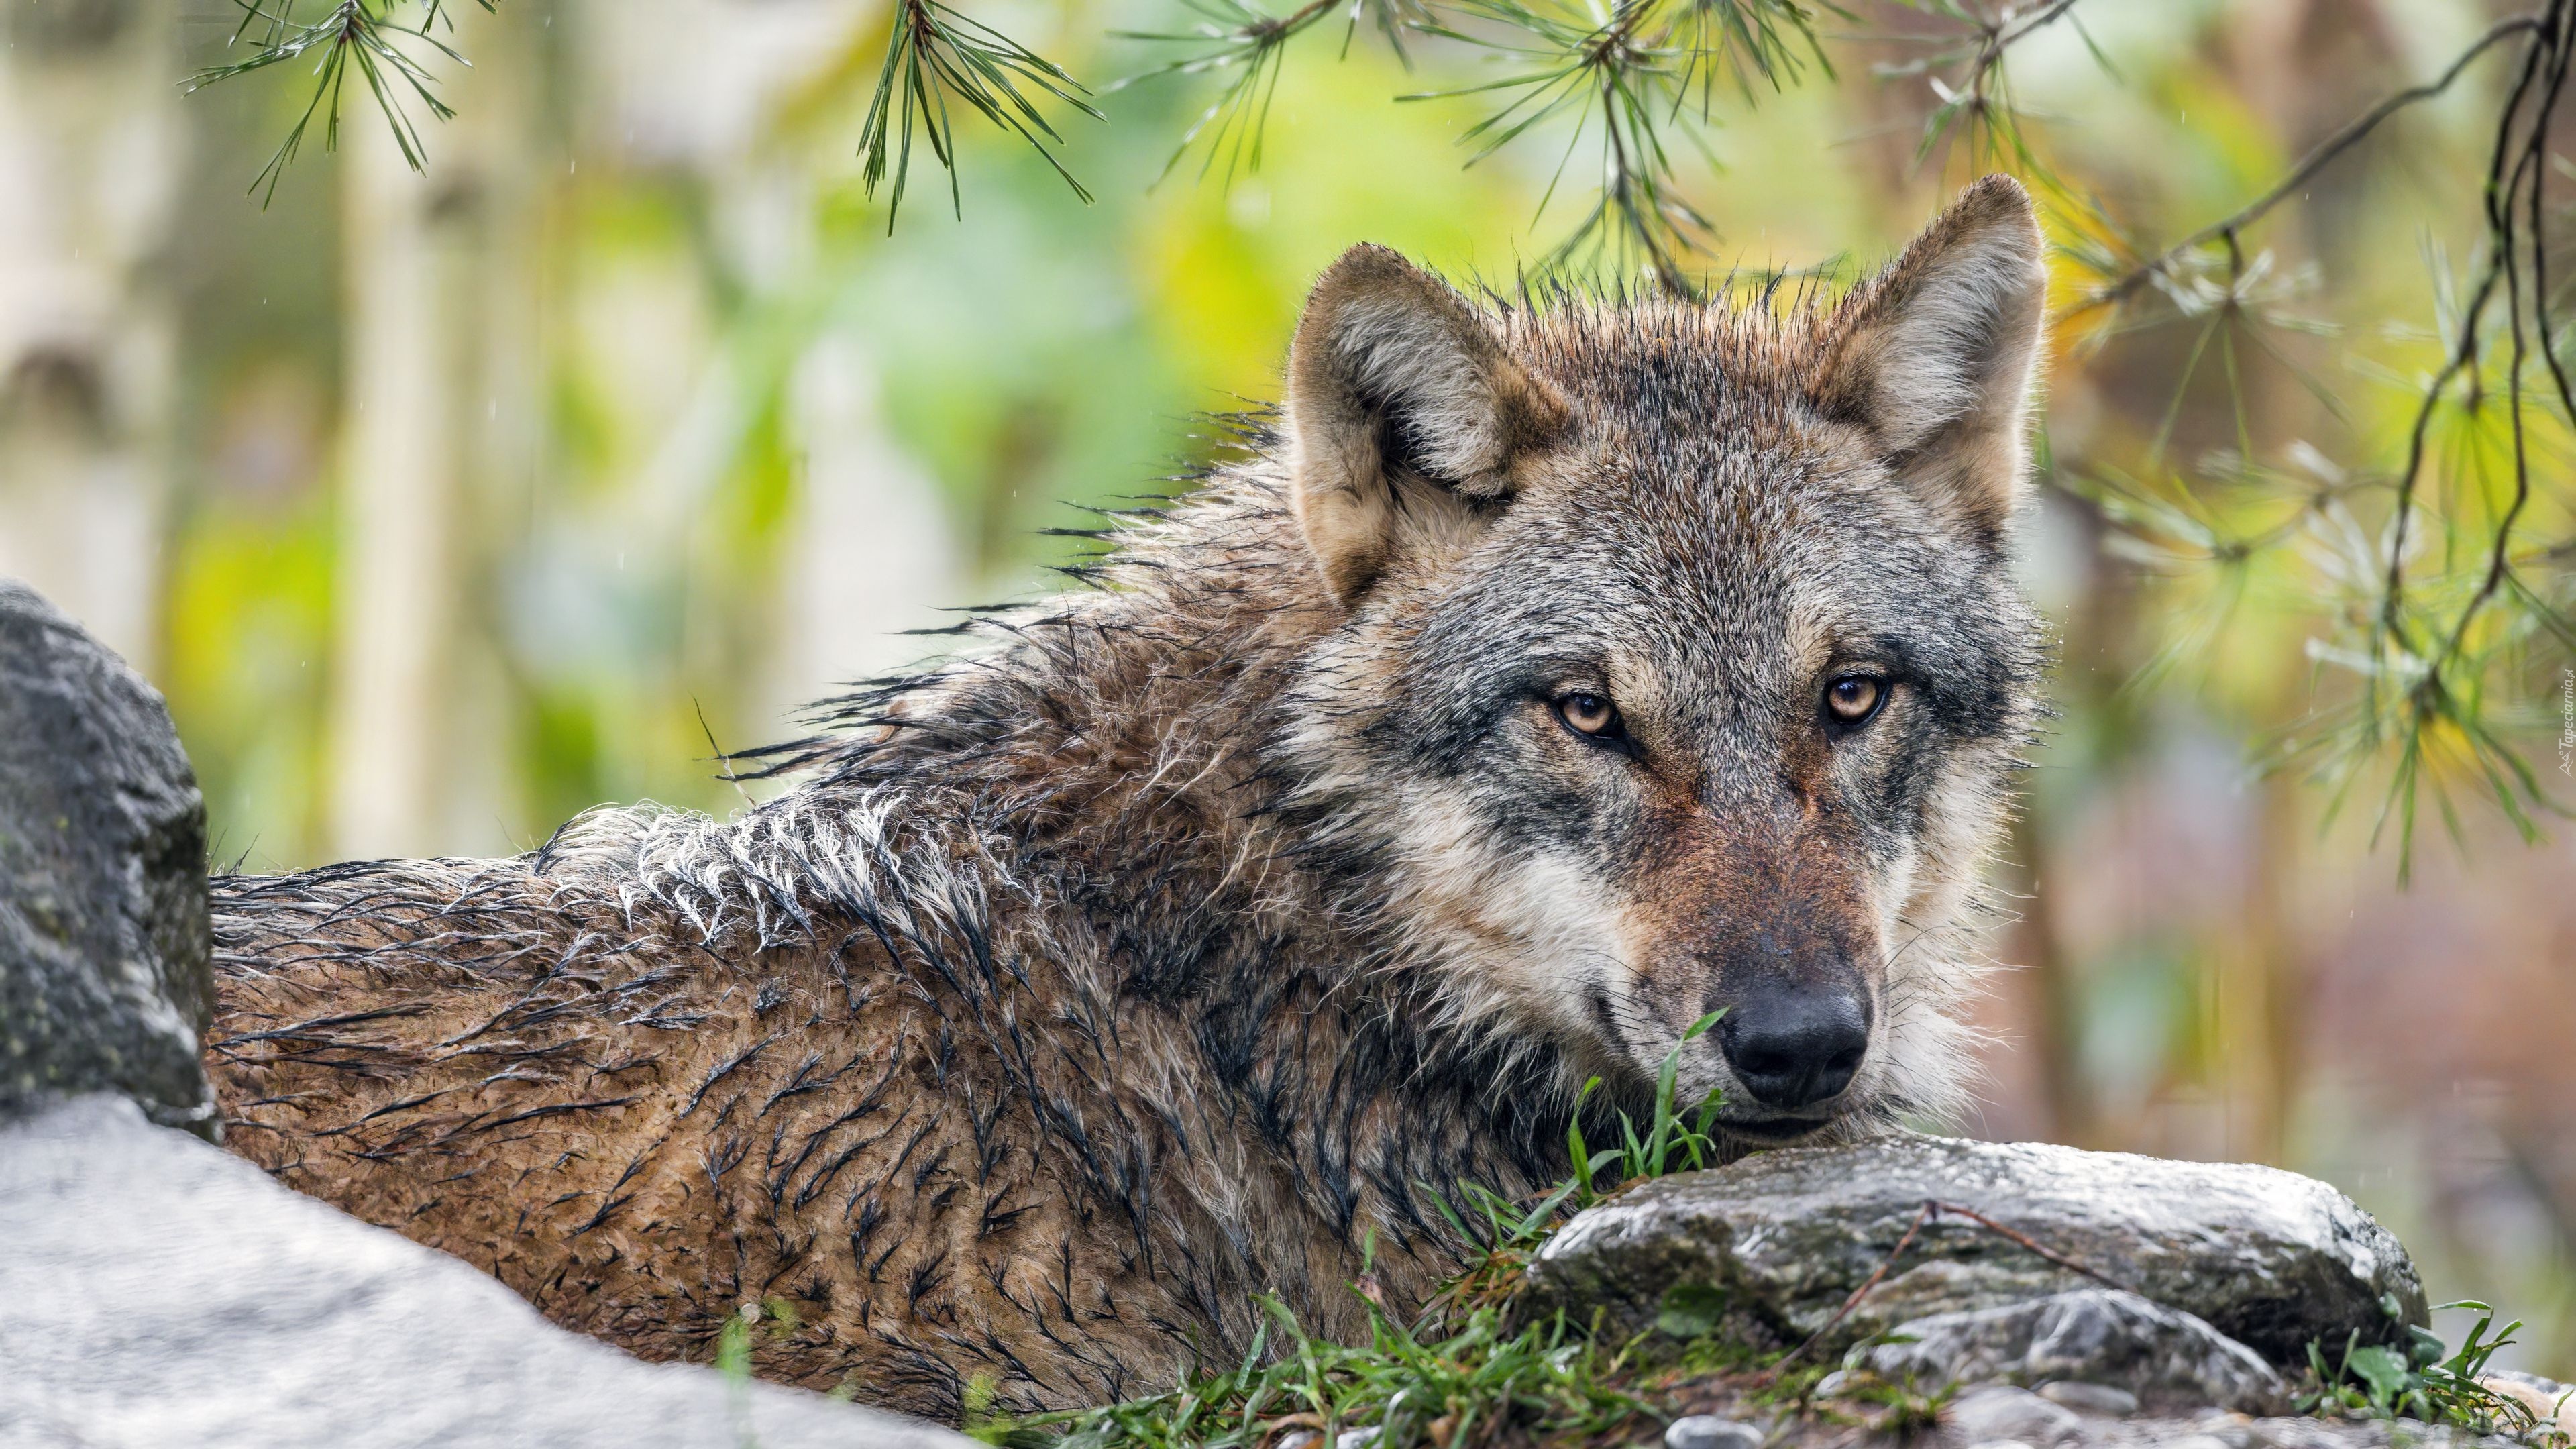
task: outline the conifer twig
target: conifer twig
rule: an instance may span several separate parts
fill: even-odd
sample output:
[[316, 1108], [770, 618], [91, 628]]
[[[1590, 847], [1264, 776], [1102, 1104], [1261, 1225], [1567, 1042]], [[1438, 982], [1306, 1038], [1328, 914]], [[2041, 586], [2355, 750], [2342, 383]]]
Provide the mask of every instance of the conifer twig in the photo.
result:
[[[323, 120], [325, 150], [337, 150], [349, 70], [353, 65], [385, 119], [407, 164], [416, 172], [426, 168], [426, 147], [399, 94], [404, 88], [437, 121], [454, 115], [433, 89], [429, 70], [402, 46], [403, 40], [418, 42], [458, 65], [468, 64], [459, 53], [430, 34], [431, 28], [446, 19], [447, 0], [422, 0], [419, 24], [403, 26], [392, 18], [404, 0], [332, 0], [317, 20], [300, 20], [297, 0], [232, 0], [241, 13], [228, 44], [253, 36], [253, 53], [241, 61], [199, 69], [183, 83], [187, 92], [314, 54], [314, 90], [283, 141], [250, 184], [266, 206], [317, 116]], [[490, 12], [498, 0], [478, 0]]]
[[935, 0], [896, 0], [886, 54], [860, 137], [863, 185], [872, 197], [891, 172], [887, 230], [893, 229], [908, 178], [913, 140], [917, 128], [949, 177], [953, 211], [962, 217], [952, 100], [1031, 146], [1084, 203], [1092, 196], [1048, 145], [1063, 140], [1036, 105], [1040, 96], [1053, 98], [1097, 120], [1103, 117], [1087, 100], [1089, 92], [1059, 67], [1004, 34]]
[[1126, 38], [1155, 42], [1210, 43], [1213, 48], [1117, 81], [1112, 90], [1152, 79], [1230, 71], [1232, 75], [1214, 100], [1190, 123], [1164, 165], [1161, 176], [1167, 176], [1194, 144], [1214, 126], [1203, 178], [1221, 150], [1227, 154], [1226, 179], [1230, 182], [1238, 168], [1257, 172], [1270, 104], [1280, 75], [1286, 44], [1336, 7], [1343, 0], [1310, 0], [1284, 16], [1273, 16], [1243, 0], [1181, 0], [1208, 20], [1194, 32], [1115, 32]]
[[2223, 240], [2233, 245], [2235, 238], [2400, 111], [2445, 93], [2474, 61], [2501, 41], [2540, 28], [2545, 18], [2539, 14], [2527, 14], [2500, 21], [2457, 55], [2437, 79], [2389, 94], [2315, 146], [2273, 186], [2231, 214], [2210, 223], [2088, 293], [2067, 315], [2072, 315], [2121, 301], [2200, 247]]

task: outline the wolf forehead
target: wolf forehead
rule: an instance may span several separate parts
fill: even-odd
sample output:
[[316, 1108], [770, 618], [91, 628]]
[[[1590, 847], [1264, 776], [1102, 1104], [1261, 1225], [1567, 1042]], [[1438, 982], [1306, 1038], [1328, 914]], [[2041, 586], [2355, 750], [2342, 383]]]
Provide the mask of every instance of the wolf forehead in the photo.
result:
[[1482, 314], [1514, 361], [1567, 405], [1555, 431], [1524, 446], [1552, 458], [1526, 474], [1525, 500], [1543, 505], [1551, 493], [1589, 505], [1590, 516], [1650, 524], [1622, 535], [1627, 541], [1693, 545], [1665, 562], [1678, 568], [1722, 552], [1733, 569], [1770, 566], [1785, 574], [1820, 561], [1810, 557], [1867, 526], [1879, 539], [1930, 561], [1963, 559], [1961, 530], [1922, 494], [1903, 486], [1899, 470], [1836, 393], [1833, 312], [1809, 300], [1787, 308], [1654, 298], [1623, 304], [1573, 303], [1495, 308]]
[[1631, 303], [1491, 307], [1482, 316], [1509, 355], [1567, 405], [1558, 430], [1536, 446], [1546, 455], [1491, 524], [1490, 545], [1461, 560], [1442, 601], [1422, 618], [1414, 656], [1421, 683], [1615, 662], [1669, 677], [1640, 681], [1672, 689], [1689, 680], [1720, 699], [1778, 695], [1784, 677], [1861, 661], [1903, 676], [1923, 691], [1944, 726], [1975, 735], [2007, 729], [2039, 659], [2027, 642], [2034, 626], [1998, 537], [1962, 526], [1905, 481], [1859, 426], [1816, 397], [1829, 391], [1830, 312], [1808, 303], [1781, 310], [1654, 298]]
[[1660, 295], [1604, 301], [1572, 295], [1501, 299], [1480, 310], [1515, 359], [1567, 396], [1589, 404], [1596, 423], [1642, 427], [1704, 427], [1721, 418], [1732, 426], [1758, 431], [1793, 426], [1801, 412], [1813, 412], [1809, 378], [1831, 333], [1831, 312], [1809, 288], [1785, 305], [1773, 305], [1765, 296], [1738, 300], [1719, 293], [1704, 301]]

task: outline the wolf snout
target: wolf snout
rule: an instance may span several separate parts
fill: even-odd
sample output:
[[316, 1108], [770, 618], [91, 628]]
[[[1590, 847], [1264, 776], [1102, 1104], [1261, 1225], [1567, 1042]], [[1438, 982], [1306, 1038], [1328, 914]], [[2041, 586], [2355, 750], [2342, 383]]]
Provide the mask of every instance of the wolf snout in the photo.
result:
[[1842, 989], [1811, 989], [1764, 992], [1735, 1003], [1717, 1025], [1720, 1048], [1742, 1087], [1760, 1105], [1782, 1111], [1796, 1111], [1832, 1099], [1847, 1088], [1865, 1058], [1869, 1037], [1868, 1011], [1859, 995]]

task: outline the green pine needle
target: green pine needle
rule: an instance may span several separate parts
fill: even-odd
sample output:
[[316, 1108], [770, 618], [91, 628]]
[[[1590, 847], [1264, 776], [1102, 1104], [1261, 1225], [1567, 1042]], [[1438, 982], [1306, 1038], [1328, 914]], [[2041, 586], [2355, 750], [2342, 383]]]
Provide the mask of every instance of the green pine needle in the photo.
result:
[[[405, 45], [418, 45], [462, 66], [464, 57], [429, 33], [433, 26], [454, 21], [445, 11], [449, 0], [422, 0], [418, 24], [396, 23], [405, 0], [333, 0], [309, 21], [297, 0], [234, 0], [242, 14], [228, 44], [248, 43], [253, 49], [245, 59], [196, 71], [184, 84], [189, 91], [312, 55], [313, 92], [283, 141], [251, 183], [266, 207], [286, 166], [294, 159], [317, 116], [322, 120], [325, 149], [337, 150], [350, 69], [354, 67], [392, 132], [407, 164], [416, 171], [426, 168], [426, 146], [404, 103], [403, 91], [441, 122], [454, 115], [433, 90], [430, 73]], [[497, 0], [479, 0], [490, 11]]]
[[[1222, 156], [1227, 185], [1238, 172], [1258, 171], [1267, 120], [1280, 75], [1286, 44], [1332, 10], [1340, 0], [1314, 0], [1284, 16], [1274, 16], [1242, 0], [1181, 0], [1187, 8], [1204, 18], [1199, 26], [1184, 32], [1115, 31], [1123, 38], [1160, 43], [1198, 44], [1207, 48], [1117, 82], [1113, 89], [1157, 78], [1220, 74], [1225, 78], [1212, 102], [1190, 122], [1157, 178], [1158, 185], [1203, 138], [1208, 146], [1199, 172], [1203, 181]], [[1390, 36], [1400, 28], [1391, 17], [1383, 23]]]
[[862, 180], [871, 197], [891, 177], [887, 228], [892, 231], [906, 186], [916, 131], [949, 176], [953, 213], [962, 216], [955, 123], [950, 101], [1029, 144], [1086, 205], [1093, 197], [1050, 148], [1063, 140], [1041, 111], [1039, 101], [1051, 98], [1097, 120], [1103, 116], [1088, 100], [1090, 92], [1059, 67], [1009, 37], [934, 0], [897, 0], [883, 67], [861, 130]]

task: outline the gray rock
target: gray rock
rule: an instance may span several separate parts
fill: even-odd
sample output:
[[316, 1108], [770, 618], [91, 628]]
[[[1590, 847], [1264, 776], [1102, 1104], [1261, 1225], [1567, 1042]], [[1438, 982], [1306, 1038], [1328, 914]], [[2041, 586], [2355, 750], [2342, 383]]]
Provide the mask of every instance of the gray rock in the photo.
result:
[[2018, 1441], [2040, 1449], [2050, 1449], [2078, 1438], [2083, 1424], [2074, 1413], [2025, 1389], [2006, 1386], [1989, 1386], [1972, 1389], [1949, 1403], [1941, 1413], [1942, 1422], [1957, 1442], [1971, 1446], [2002, 1440]]
[[[2302, 1363], [2307, 1341], [2394, 1341], [2427, 1315], [2422, 1285], [2401, 1243], [2327, 1184], [2266, 1167], [2182, 1162], [2054, 1147], [1897, 1134], [1851, 1146], [1763, 1152], [1722, 1169], [1657, 1179], [1576, 1216], [1531, 1262], [1522, 1312], [1565, 1310], [1577, 1322], [1604, 1308], [1613, 1332], [1645, 1330], [1677, 1295], [1730, 1336], [1785, 1347], [1820, 1329], [1883, 1262], [1929, 1199], [1974, 1210], [2167, 1306], [2193, 1314], [2277, 1364]], [[2096, 1284], [1967, 1219], [1946, 1215], [1926, 1225], [1889, 1276], [1826, 1336], [1826, 1353], [1927, 1315], [1983, 1309]]]
[[2509, 1440], [2473, 1435], [2461, 1430], [2412, 1422], [2329, 1420], [2293, 1417], [2249, 1419], [2239, 1414], [2204, 1420], [2145, 1418], [2123, 1421], [2083, 1420], [2079, 1434], [2062, 1449], [2473, 1449], [2521, 1449]]
[[2081, 1289], [2001, 1307], [1930, 1316], [1898, 1326], [1888, 1342], [1861, 1347], [1853, 1355], [1882, 1378], [1927, 1389], [1955, 1383], [2002, 1383], [2037, 1389], [2044, 1385], [2068, 1390], [2105, 1386], [2128, 1399], [2128, 1405], [2167, 1413], [2205, 1406], [2255, 1413], [2276, 1413], [2288, 1408], [2283, 1380], [2260, 1357], [2193, 1315], [2162, 1307], [2137, 1296], [2108, 1289]]
[[198, 1057], [211, 991], [204, 805], [162, 699], [144, 680], [24, 585], [0, 578], [0, 1118], [63, 1095], [106, 1090], [132, 1098], [157, 1121], [213, 1137], [217, 1112]]
[[700, 1445], [713, 1449], [971, 1449], [952, 1433], [788, 1388], [729, 1380], [709, 1368], [648, 1364], [548, 1324], [503, 1285], [450, 1258], [271, 1183], [258, 1169], [182, 1133], [154, 1126], [121, 1098], [90, 1095], [0, 1125], [0, 1388], [0, 1440], [15, 1449], [157, 1449], [185, 1444], [193, 1449], [427, 1449], [648, 1449]]
[[2074, 1380], [2058, 1380], [2040, 1384], [2035, 1390], [2041, 1397], [2079, 1414], [2105, 1418], [2125, 1418], [2137, 1413], [2141, 1406], [2139, 1397], [2135, 1393], [2108, 1385]]
[[1744, 1421], [1712, 1415], [1693, 1415], [1674, 1420], [1667, 1427], [1664, 1437], [1665, 1449], [1760, 1449], [1766, 1437], [1760, 1428]]
[[2536, 1433], [2553, 1432], [2576, 1435], [2576, 1389], [2548, 1378], [2516, 1370], [2489, 1369], [2476, 1380], [2489, 1390], [2520, 1403], [2532, 1416]]
[[2026, 1402], [2038, 1396], [2011, 1389], [1973, 1389], [1947, 1409], [1938, 1442], [1947, 1449], [1984, 1449], [1999, 1444], [2022, 1443], [2033, 1449], [2051, 1449], [2049, 1437], [1974, 1437], [2003, 1427], [2054, 1438], [2054, 1449], [2525, 1449], [2514, 1441], [2410, 1421], [2336, 1420], [2296, 1417], [2260, 1418], [2218, 1412], [2190, 1418], [2154, 1417], [2115, 1419], [2070, 1416], [2065, 1420], [2039, 1420]]
[[2533, 1373], [2508, 1369], [2490, 1369], [2483, 1377], [2519, 1385], [2553, 1400], [2572, 1391], [2569, 1385]]

